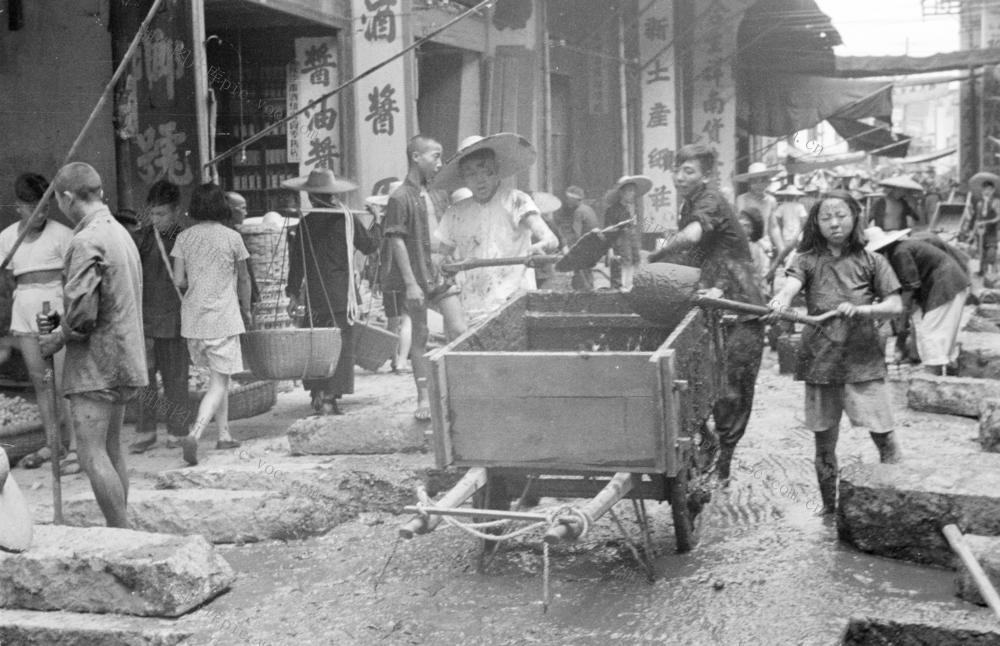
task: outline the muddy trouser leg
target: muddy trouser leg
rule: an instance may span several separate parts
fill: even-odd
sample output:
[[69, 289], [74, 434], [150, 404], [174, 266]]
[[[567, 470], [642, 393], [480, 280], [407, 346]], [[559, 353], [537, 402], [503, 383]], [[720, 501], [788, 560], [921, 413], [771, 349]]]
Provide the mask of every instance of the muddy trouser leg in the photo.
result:
[[839, 433], [839, 425], [826, 430], [814, 433], [815, 443], [815, 468], [823, 506], [822, 513], [833, 513], [836, 509], [836, 505], [838, 474], [838, 463], [836, 453], [836, 449]]
[[730, 477], [731, 463], [737, 444], [744, 435], [751, 413], [756, 382], [764, 346], [763, 326], [755, 321], [729, 325], [725, 327], [726, 359], [726, 394], [713, 406], [713, 414], [720, 447], [717, 474], [722, 481]]
[[155, 434], [157, 430], [158, 409], [160, 404], [156, 376], [159, 366], [157, 362], [155, 340], [151, 337], [145, 337], [145, 344], [149, 385], [143, 388], [137, 402], [137, 412], [136, 431], [140, 433], [150, 433]]
[[166, 422], [169, 435], [176, 437], [184, 437], [189, 433], [190, 417], [188, 398], [189, 356], [186, 338], [162, 339], [155, 339], [156, 351], [156, 358], [164, 388]]
[[609, 272], [610, 284], [612, 288], [622, 288], [622, 261], [620, 257], [616, 255], [609, 263]]

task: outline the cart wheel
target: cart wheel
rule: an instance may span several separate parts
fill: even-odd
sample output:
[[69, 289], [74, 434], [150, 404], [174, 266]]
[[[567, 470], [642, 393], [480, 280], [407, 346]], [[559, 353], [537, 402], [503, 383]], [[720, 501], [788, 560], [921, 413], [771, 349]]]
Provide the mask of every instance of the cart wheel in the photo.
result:
[[697, 545], [700, 539], [701, 520], [700, 513], [705, 504], [710, 500], [710, 493], [695, 484], [701, 480], [701, 472], [694, 451], [685, 455], [687, 466], [680, 469], [676, 477], [670, 480], [670, 489], [669, 496], [675, 531], [675, 540], [677, 551], [683, 553], [690, 551]]

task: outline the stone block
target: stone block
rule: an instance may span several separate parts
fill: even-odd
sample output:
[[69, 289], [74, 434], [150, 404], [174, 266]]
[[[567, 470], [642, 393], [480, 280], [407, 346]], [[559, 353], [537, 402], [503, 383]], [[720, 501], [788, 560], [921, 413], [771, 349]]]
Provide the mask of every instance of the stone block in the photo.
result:
[[852, 617], [840, 643], [844, 646], [885, 646], [889, 645], [906, 646], [1000, 646], [1000, 630], [983, 620], [965, 618], [959, 621], [957, 618], [939, 622], [928, 620], [917, 620], [911, 621], [871, 617]]
[[1000, 323], [1000, 303], [987, 303], [981, 304], [976, 308], [976, 314], [981, 317], [996, 323]]
[[[964, 540], [996, 589], [1000, 590], [1000, 537], [992, 536], [981, 536], [973, 534], [965, 534]], [[986, 604], [974, 580], [957, 555], [954, 558], [954, 566], [958, 573], [956, 581], [957, 596], [965, 600], [978, 605], [985, 606]]]
[[144, 616], [177, 617], [205, 603], [229, 588], [235, 577], [232, 569], [222, 556], [201, 536], [177, 536], [103, 527], [37, 526], [31, 549], [21, 554], [0, 553], [0, 608], [15, 609], [127, 614]]
[[1000, 335], [986, 332], [962, 332], [959, 336], [959, 342], [961, 347], [958, 359], [958, 376], [963, 377], [970, 377], [1000, 380]]
[[240, 463], [219, 467], [202, 466], [164, 471], [157, 475], [156, 487], [163, 489], [214, 489], [272, 491], [319, 501], [338, 511], [339, 523], [363, 511], [385, 511], [396, 513], [404, 506], [414, 502], [416, 485], [433, 482], [426, 466], [414, 460], [399, 461], [395, 456], [338, 456], [324, 459], [324, 463], [302, 462], [308, 458], [282, 459], [278, 456], [261, 456], [242, 449], [238, 454], [242, 458]]
[[292, 455], [383, 454], [424, 450], [426, 442], [425, 432], [429, 430], [429, 424], [415, 420], [411, 412], [396, 413], [387, 415], [384, 409], [366, 409], [339, 415], [317, 416], [298, 420], [288, 428], [288, 439]]
[[[316, 499], [277, 491], [244, 491], [213, 489], [181, 489], [177, 490], [132, 490], [129, 497], [129, 521], [133, 529], [168, 534], [201, 535], [211, 543], [248, 543], [271, 539], [288, 540], [322, 534], [350, 517], [346, 511], [322, 498]], [[90, 526], [103, 524], [103, 517], [92, 495], [86, 494], [64, 500], [64, 519], [67, 525]]]
[[837, 526], [840, 539], [865, 552], [947, 567], [952, 566], [952, 552], [941, 530], [944, 525], [954, 523], [965, 533], [1000, 536], [1000, 455], [990, 454], [944, 455], [921, 459], [906, 459], [902, 464], [857, 464], [845, 469], [841, 478]]
[[981, 402], [979, 420], [979, 441], [981, 446], [984, 451], [993, 452], [1000, 452], [1000, 399], [986, 399]]
[[910, 377], [907, 392], [908, 407], [914, 410], [971, 417], [979, 417], [980, 405], [984, 399], [1000, 398], [1000, 380], [974, 378], [970, 377], [949, 377], [921, 374]]
[[192, 631], [175, 629], [175, 621], [130, 617], [62, 612], [43, 612], [19, 610], [0, 611], [0, 644], [7, 646], [17, 646], [31, 644], [41, 644], [48, 646], [175, 646], [193, 635]]

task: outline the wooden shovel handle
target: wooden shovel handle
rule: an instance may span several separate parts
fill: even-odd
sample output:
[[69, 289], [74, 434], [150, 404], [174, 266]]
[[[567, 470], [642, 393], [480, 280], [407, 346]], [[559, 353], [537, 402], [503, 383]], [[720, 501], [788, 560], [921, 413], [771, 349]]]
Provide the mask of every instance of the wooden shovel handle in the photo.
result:
[[561, 257], [557, 255], [531, 255], [529, 256], [484, 259], [471, 259], [453, 263], [445, 263], [441, 265], [442, 270], [451, 273], [455, 273], [471, 269], [487, 267], [522, 265], [527, 265], [531, 266], [543, 264], [549, 264], [557, 262]]

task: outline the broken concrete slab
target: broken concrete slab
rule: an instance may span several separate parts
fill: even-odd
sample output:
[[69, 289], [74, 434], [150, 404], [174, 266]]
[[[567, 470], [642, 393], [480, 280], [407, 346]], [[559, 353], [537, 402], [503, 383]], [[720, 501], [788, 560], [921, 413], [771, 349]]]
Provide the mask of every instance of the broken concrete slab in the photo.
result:
[[1000, 399], [989, 399], [981, 401], [979, 420], [979, 433], [978, 437], [982, 450], [990, 452], [1000, 452]]
[[[201, 535], [211, 543], [248, 543], [271, 539], [288, 540], [323, 534], [350, 517], [346, 511], [326, 500], [288, 494], [280, 491], [244, 491], [213, 489], [181, 489], [177, 490], [132, 490], [128, 500], [129, 521], [133, 529], [168, 534]], [[82, 495], [64, 500], [64, 521], [69, 525], [86, 527], [103, 524], [103, 517], [92, 495]]]
[[177, 617], [205, 603], [228, 589], [235, 577], [232, 569], [222, 556], [201, 536], [177, 536], [103, 527], [37, 526], [31, 549], [21, 554], [0, 553], [0, 608], [125, 614], [145, 616]]
[[1000, 646], [1000, 630], [983, 619], [973, 619], [943, 623], [932, 623], [924, 621], [902, 621], [871, 617], [851, 617], [847, 628], [840, 643], [845, 646], [883, 646], [887, 645], [938, 646]]
[[[965, 534], [964, 540], [992, 583], [995, 588], [1000, 589], [1000, 537], [971, 534]], [[955, 567], [958, 573], [956, 584], [957, 596], [965, 600], [978, 605], [985, 606], [986, 604], [974, 580], [956, 555], [955, 560]]]
[[410, 412], [386, 415], [384, 410], [374, 409], [350, 411], [343, 415], [315, 416], [298, 420], [288, 428], [288, 438], [292, 455], [382, 454], [421, 451], [426, 449], [426, 433], [430, 428], [427, 422], [416, 421]]
[[192, 631], [176, 629], [176, 622], [172, 620], [141, 619], [121, 616], [88, 614], [64, 612], [44, 612], [20, 610], [0, 610], [0, 644], [15, 646], [26, 644], [43, 644], [47, 646], [92, 646], [98, 644], [102, 646], [173, 646], [192, 636]]
[[965, 377], [950, 377], [921, 374], [910, 377], [907, 392], [908, 407], [914, 410], [971, 417], [979, 417], [980, 403], [985, 399], [1000, 398], [1000, 380]]
[[844, 469], [841, 477], [837, 524], [839, 538], [863, 551], [890, 557], [949, 567], [953, 564], [952, 552], [940, 528], [952, 522], [966, 533], [1000, 537], [1000, 454], [970, 454], [966, 455], [941, 455], [923, 459], [908, 458], [902, 464], [856, 464]]
[[990, 379], [1000, 379], [1000, 335], [993, 334], [988, 332], [963, 332], [959, 334], [960, 352], [957, 362], [958, 366], [958, 376], [963, 377], [970, 377]]

